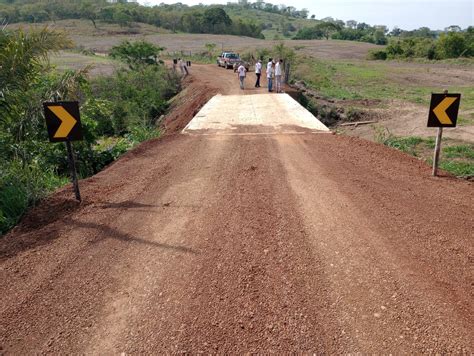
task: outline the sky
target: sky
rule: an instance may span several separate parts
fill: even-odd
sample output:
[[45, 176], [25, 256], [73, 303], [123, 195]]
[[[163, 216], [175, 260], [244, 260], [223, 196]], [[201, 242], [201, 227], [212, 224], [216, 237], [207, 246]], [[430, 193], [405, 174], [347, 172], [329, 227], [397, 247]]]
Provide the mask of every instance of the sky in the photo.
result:
[[[435, 29], [443, 29], [451, 25], [458, 25], [465, 28], [474, 24], [474, 0], [277, 0], [273, 1], [269, 0], [264, 2], [278, 4], [285, 4], [293, 6], [299, 9], [306, 8], [319, 19], [329, 16], [346, 21], [353, 20], [360, 22], [365, 22], [371, 25], [386, 25], [391, 28], [395, 26], [406, 30], [410, 30], [425, 26]], [[218, 0], [139, 0], [141, 4], [157, 5], [161, 3], [171, 4], [178, 2], [190, 5], [203, 4], [224, 4], [238, 1]]]

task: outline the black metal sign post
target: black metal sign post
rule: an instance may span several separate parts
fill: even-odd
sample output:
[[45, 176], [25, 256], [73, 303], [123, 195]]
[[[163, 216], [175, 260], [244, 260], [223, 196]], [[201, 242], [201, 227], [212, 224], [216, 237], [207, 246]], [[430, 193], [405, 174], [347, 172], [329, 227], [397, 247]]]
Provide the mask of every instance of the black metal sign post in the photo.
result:
[[65, 142], [67, 150], [68, 158], [72, 181], [76, 199], [80, 202], [81, 198], [78, 181], [75, 160], [71, 142], [83, 139], [80, 119], [79, 106], [78, 102], [50, 102], [43, 104], [48, 133], [50, 142]]
[[79, 184], [77, 176], [77, 172], [76, 168], [75, 159], [73, 151], [71, 142], [69, 140], [65, 142], [67, 148], [69, 165], [71, 173], [71, 177], [75, 194], [76, 199], [80, 202], [82, 201], [80, 193]]
[[432, 175], [437, 177], [438, 171], [442, 137], [444, 127], [456, 127], [461, 95], [459, 94], [448, 94], [448, 90], [444, 90], [443, 94], [432, 94], [428, 122], [428, 127], [437, 127], [438, 129], [435, 150], [434, 150]]

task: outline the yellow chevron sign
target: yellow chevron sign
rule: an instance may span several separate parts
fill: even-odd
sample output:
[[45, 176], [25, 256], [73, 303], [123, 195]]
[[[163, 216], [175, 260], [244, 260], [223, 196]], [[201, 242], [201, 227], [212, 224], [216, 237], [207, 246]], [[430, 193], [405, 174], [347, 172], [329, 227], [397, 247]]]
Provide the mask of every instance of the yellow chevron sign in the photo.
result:
[[429, 116], [428, 121], [428, 127], [456, 127], [457, 118], [459, 109], [460, 101], [460, 94], [432, 94]]
[[61, 120], [61, 124], [58, 129], [54, 135], [55, 138], [66, 138], [73, 128], [78, 121], [73, 117], [61, 106], [49, 106], [48, 109], [52, 111], [56, 116], [58, 118]]
[[48, 130], [49, 138], [51, 142], [73, 141], [78, 140], [82, 140], [82, 131], [81, 127], [78, 102], [54, 102], [50, 103], [44, 103], [45, 116]]

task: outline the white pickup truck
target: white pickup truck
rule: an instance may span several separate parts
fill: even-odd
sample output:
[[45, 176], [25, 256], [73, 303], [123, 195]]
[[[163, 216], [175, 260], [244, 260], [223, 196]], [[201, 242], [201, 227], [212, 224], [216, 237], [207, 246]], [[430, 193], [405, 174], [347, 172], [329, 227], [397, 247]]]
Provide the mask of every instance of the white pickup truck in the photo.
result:
[[219, 67], [223, 67], [227, 69], [229, 69], [233, 68], [235, 63], [241, 62], [241, 60], [238, 54], [231, 52], [223, 52], [217, 59], [217, 64]]

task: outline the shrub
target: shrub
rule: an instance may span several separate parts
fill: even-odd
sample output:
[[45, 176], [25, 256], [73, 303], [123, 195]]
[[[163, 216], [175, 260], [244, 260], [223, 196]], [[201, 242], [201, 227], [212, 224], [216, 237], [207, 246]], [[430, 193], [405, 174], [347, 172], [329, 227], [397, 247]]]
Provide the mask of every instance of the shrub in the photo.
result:
[[144, 41], [137, 41], [132, 43], [128, 41], [124, 41], [119, 45], [112, 47], [109, 55], [113, 58], [119, 59], [125, 62], [129, 65], [130, 69], [138, 69], [138, 67], [146, 65], [154, 65], [158, 64], [158, 57], [160, 53], [164, 48], [156, 46], [151, 43]]
[[462, 55], [469, 55], [466, 41], [465, 37], [460, 33], [454, 32], [450, 32], [446, 34], [442, 34], [436, 44], [436, 57], [440, 59], [451, 58], [456, 58]]
[[165, 111], [168, 107], [168, 100], [179, 91], [179, 78], [174, 74], [167, 70], [164, 66], [159, 65], [157, 66], [148, 66], [136, 71], [120, 70], [115, 76], [106, 78], [98, 78], [92, 82], [92, 90], [96, 98], [115, 103], [112, 110], [114, 133], [119, 136], [130, 131], [134, 126], [153, 127], [156, 121]]
[[387, 58], [387, 52], [383, 50], [370, 50], [368, 54], [367, 58], [371, 60], [386, 60]]
[[4, 162], [0, 164], [0, 234], [3, 234], [16, 224], [26, 210], [28, 206], [34, 205], [51, 191], [57, 187], [66, 183], [68, 178], [58, 176], [52, 168], [41, 167], [38, 163], [32, 162], [28, 164], [24, 164], [17, 160], [8, 163]]
[[470, 56], [474, 55], [474, 31], [470, 28], [463, 32], [450, 32], [442, 34], [438, 40], [427, 37], [409, 37], [391, 40], [386, 48], [387, 58], [391, 59], [398, 58], [416, 58], [441, 59], [456, 58], [462, 56]]

